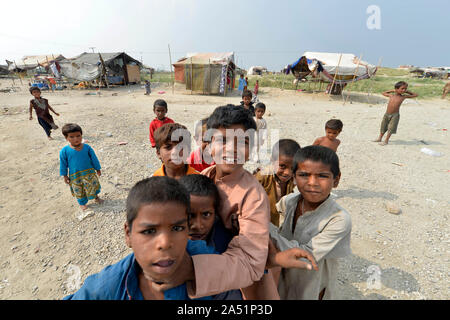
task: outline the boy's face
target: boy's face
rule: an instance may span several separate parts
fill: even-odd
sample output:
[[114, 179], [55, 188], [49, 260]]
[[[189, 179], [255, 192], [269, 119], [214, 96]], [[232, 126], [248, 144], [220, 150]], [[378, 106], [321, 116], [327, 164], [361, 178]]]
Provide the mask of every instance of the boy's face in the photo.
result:
[[243, 167], [244, 163], [249, 160], [250, 142], [249, 136], [244, 134], [246, 128], [241, 124], [236, 124], [226, 128], [221, 127], [221, 128], [215, 130], [211, 140], [211, 154], [216, 164], [216, 168], [225, 175], [227, 175], [238, 169]]
[[333, 188], [337, 187], [340, 179], [340, 174], [334, 178], [330, 166], [318, 161], [319, 162], [308, 160], [298, 164], [298, 167], [295, 176], [297, 187], [305, 200], [312, 204], [319, 204], [326, 200]]
[[252, 98], [248, 96], [244, 96], [243, 99], [244, 104], [245, 106], [249, 106], [251, 102]]
[[154, 108], [154, 112], [157, 117], [159, 120], [163, 120], [165, 117], [167, 113], [167, 109], [165, 107], [161, 106], [157, 106]]
[[183, 167], [187, 162], [188, 154], [184, 152], [184, 148], [179, 148], [176, 146], [180, 143], [176, 142], [168, 141], [161, 146], [159, 150], [157, 150], [157, 154], [158, 158], [162, 161], [165, 166], [174, 169], [179, 169]]
[[257, 108], [255, 111], [255, 115], [257, 119], [262, 119], [263, 116], [265, 112], [265, 110], [261, 108]]
[[285, 155], [280, 154], [279, 157], [278, 161], [273, 162], [274, 172], [275, 170], [275, 175], [279, 178], [281, 182], [285, 183], [291, 179], [293, 175], [292, 169], [293, 163], [293, 157]]
[[326, 133], [326, 136], [329, 140], [334, 141], [340, 133], [342, 131], [333, 129], [327, 128], [325, 129]]
[[184, 254], [185, 254], [188, 237], [187, 208], [182, 204], [175, 202], [167, 202], [163, 203], [153, 203], [145, 205], [140, 208], [136, 217], [132, 223], [132, 228], [125, 222], [125, 231], [126, 243], [133, 251], [136, 259], [143, 272], [146, 279], [153, 281], [162, 281], [171, 277], [177, 270], [180, 266]]
[[189, 236], [191, 240], [205, 240], [210, 232], [214, 224], [215, 219], [215, 215], [214, 198], [211, 196], [201, 196], [191, 195], [190, 200], [191, 212], [189, 222]]
[[402, 85], [400, 88], [396, 89], [395, 90], [396, 93], [399, 94], [403, 94], [407, 91], [408, 87], [408, 85]]
[[70, 132], [72, 133], [68, 133], [66, 139], [70, 144], [70, 145], [74, 147], [78, 147], [81, 145], [82, 141], [82, 136], [81, 132]]
[[34, 90], [30, 93], [36, 98], [40, 98], [41, 94], [40, 90]]

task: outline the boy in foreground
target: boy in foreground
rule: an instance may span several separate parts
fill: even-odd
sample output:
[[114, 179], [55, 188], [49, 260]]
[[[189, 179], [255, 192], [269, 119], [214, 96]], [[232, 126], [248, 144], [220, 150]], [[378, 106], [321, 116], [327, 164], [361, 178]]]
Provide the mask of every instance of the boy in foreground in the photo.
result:
[[[381, 123], [380, 134], [377, 140], [374, 140], [374, 142], [379, 142], [381, 146], [387, 145], [392, 134], [396, 134], [399, 121], [400, 117], [399, 110], [401, 105], [405, 99], [410, 98], [414, 98], [418, 96], [418, 94], [407, 91], [408, 85], [405, 81], [400, 81], [395, 84], [395, 90], [391, 90], [383, 92], [382, 95], [389, 98], [387, 109], [385, 114]], [[384, 142], [381, 142], [383, 137], [386, 132], [387, 132], [386, 138]]]

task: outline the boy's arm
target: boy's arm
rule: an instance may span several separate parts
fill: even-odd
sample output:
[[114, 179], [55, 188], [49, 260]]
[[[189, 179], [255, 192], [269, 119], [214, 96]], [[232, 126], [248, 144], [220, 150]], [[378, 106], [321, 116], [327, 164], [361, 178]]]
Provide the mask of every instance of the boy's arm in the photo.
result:
[[50, 111], [51, 110], [55, 115], [59, 116], [59, 112], [58, 114], [48, 103], [48, 102], [47, 100], [47, 105]]
[[313, 145], [320, 145], [322, 139], [320, 138], [316, 138], [314, 142], [313, 141]]
[[395, 91], [393, 90], [389, 90], [382, 93], [382, 95], [386, 97], [390, 97], [393, 95], [389, 94]]
[[267, 259], [269, 238], [268, 227], [270, 219], [270, 209], [268, 199], [264, 191], [260, 192], [256, 189], [250, 198], [243, 205], [242, 212], [239, 216], [239, 235], [234, 237], [229, 244], [227, 249], [222, 255], [197, 255], [192, 257], [196, 276], [195, 280], [187, 282], [188, 293], [191, 298], [216, 294], [225, 291], [247, 287], [262, 278]]
[[89, 145], [88, 153], [92, 161], [92, 163], [94, 167], [94, 169], [98, 171], [101, 170], [101, 166], [99, 161], [93, 149]]
[[29, 115], [30, 113], [29, 119], [32, 120], [32, 108], [33, 110], [32, 102], [30, 102], [29, 111]]
[[412, 92], [406, 91], [405, 93], [409, 94], [407, 95], [405, 95], [404, 98], [414, 98], [418, 97], [418, 94]]
[[305, 245], [300, 244], [295, 240], [289, 240], [285, 238], [279, 233], [279, 229], [272, 224], [270, 226], [270, 236], [276, 246], [282, 251], [294, 248], [298, 248], [309, 251], [312, 253], [317, 262], [323, 259], [347, 234], [351, 232], [351, 221], [350, 216], [348, 214], [340, 216], [337, 216], [330, 220], [325, 228]]
[[[60, 176], [66, 177], [68, 173], [68, 161], [64, 149], [60, 151], [60, 156], [59, 154], [60, 162]], [[66, 178], [63, 179], [66, 181]]]
[[153, 121], [151, 124], [150, 122], [149, 133], [149, 139], [151, 143], [152, 147], [155, 147], [155, 141], [153, 135], [154, 137], [154, 130], [155, 130], [153, 125]]

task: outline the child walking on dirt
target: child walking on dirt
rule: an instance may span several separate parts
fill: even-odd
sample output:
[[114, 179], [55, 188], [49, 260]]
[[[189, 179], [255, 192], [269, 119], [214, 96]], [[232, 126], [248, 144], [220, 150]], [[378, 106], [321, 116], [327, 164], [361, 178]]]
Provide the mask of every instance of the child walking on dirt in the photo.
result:
[[76, 197], [81, 209], [86, 210], [88, 201], [93, 199], [100, 204], [104, 201], [98, 197], [101, 187], [97, 175], [101, 177], [101, 167], [98, 159], [93, 149], [88, 144], [82, 143], [82, 130], [80, 126], [73, 123], [63, 125], [62, 132], [69, 144], [64, 147], [60, 152], [60, 175], [64, 177], [64, 182], [69, 185], [73, 196]]
[[32, 120], [32, 109], [34, 108], [39, 123], [45, 131], [47, 136], [49, 140], [54, 140], [51, 136], [51, 130], [57, 129], [58, 127], [54, 122], [53, 118], [50, 114], [49, 110], [53, 112], [55, 115], [59, 116], [59, 114], [48, 104], [48, 100], [41, 97], [41, 90], [37, 87], [34, 86], [29, 89], [31, 94], [34, 96], [34, 99], [30, 100], [30, 104], [29, 111], [30, 115], [29, 120]]
[[[380, 134], [377, 140], [374, 140], [374, 142], [380, 142], [380, 145], [387, 145], [392, 134], [396, 133], [400, 117], [399, 110], [401, 105], [405, 99], [410, 98], [414, 98], [418, 96], [418, 94], [407, 91], [408, 85], [405, 81], [400, 81], [395, 84], [395, 90], [386, 91], [382, 93], [384, 96], [389, 98], [389, 100], [386, 112], [381, 123]], [[386, 139], [382, 143], [382, 138], [387, 131]], [[408, 95], [403, 95], [406, 93]]]

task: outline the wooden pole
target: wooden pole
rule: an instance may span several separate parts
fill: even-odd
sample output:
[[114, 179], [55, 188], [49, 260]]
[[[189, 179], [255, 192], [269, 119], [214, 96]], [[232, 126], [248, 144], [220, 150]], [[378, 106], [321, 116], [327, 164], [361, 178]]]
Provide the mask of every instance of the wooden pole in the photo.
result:
[[335, 76], [334, 76], [332, 84], [330, 88], [329, 96], [329, 98], [333, 89], [336, 78], [338, 73], [341, 60], [342, 56], [342, 54], [340, 54], [340, 56], [337, 67], [335, 72]]
[[[370, 105], [370, 98], [369, 100], [370, 93], [372, 89], [373, 79], [373, 75], [370, 79], [368, 90], [368, 94], [367, 96], [368, 102]], [[381, 65], [382, 58], [381, 56], [378, 62], [376, 70], [378, 70], [378, 69]]]
[[[362, 60], [363, 54], [360, 54], [360, 56], [355, 70], [353, 76], [352, 81], [349, 86], [348, 91], [350, 91], [350, 89], [353, 84], [357, 74], [361, 60]], [[345, 105], [348, 99], [349, 95], [346, 96], [348, 97], [344, 99], [344, 101], [343, 105]], [[342, 91], [343, 93], [343, 90]]]
[[191, 64], [191, 78], [190, 76], [191, 80], [191, 96], [193, 93], [193, 70], [192, 57], [190, 58]]
[[[102, 76], [101, 75], [100, 80], [102, 79], [101, 78], [103, 75], [104, 77], [106, 86], [109, 90], [109, 86], [106, 73], [106, 67], [103, 59], [99, 51], [99, 56], [102, 66]], [[100, 81], [99, 86], [99, 90], [100, 90], [101, 82], [101, 81]], [[126, 69], [126, 66], [125, 67]], [[124, 80], [125, 82], [125, 79]]]
[[172, 94], [174, 94], [174, 76], [172, 72], [172, 63], [171, 56], [170, 45], [168, 44], [169, 57], [170, 65], [171, 74], [172, 84]]
[[209, 73], [208, 88], [208, 94], [211, 94], [211, 66], [210, 57], [209, 59], [209, 65], [208, 63], [209, 69]]
[[[20, 80], [21, 84], [22, 86], [23, 84], [22, 79], [17, 71], [16, 73], [18, 76]], [[17, 70], [17, 65], [14, 59], [14, 63], [16, 67]]]

